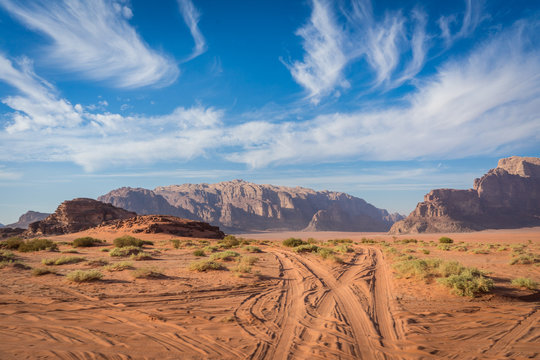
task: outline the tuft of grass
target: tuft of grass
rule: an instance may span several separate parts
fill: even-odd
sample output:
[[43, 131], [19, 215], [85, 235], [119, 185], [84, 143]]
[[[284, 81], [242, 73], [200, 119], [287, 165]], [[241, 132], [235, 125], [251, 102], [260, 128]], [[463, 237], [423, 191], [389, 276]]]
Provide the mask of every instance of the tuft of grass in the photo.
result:
[[139, 248], [145, 245], [153, 245], [153, 242], [149, 241], [145, 241], [134, 237], [132, 236], [127, 235], [120, 237], [116, 238], [113, 242], [115, 247], [119, 248], [126, 247], [139, 247]]
[[5, 250], [1, 250], [3, 251], [0, 251], [0, 261], [4, 261], [15, 260], [15, 256], [13, 252]]
[[96, 270], [86, 270], [88, 271], [80, 270], [76, 270], [67, 274], [66, 277], [69, 280], [73, 282], [85, 282], [94, 281], [102, 279], [103, 275], [100, 271]]
[[60, 251], [62, 253], [68, 253], [75, 254], [80, 253], [77, 250], [73, 249], [69, 249]]
[[445, 243], [438, 245], [438, 249], [442, 250], [443, 251], [449, 251], [451, 250], [451, 246], [447, 244], [443, 244]]
[[330, 260], [337, 263], [343, 263], [343, 261], [340, 257], [336, 256], [333, 250], [332, 249], [324, 248], [319, 248], [317, 252], [317, 254], [323, 258], [324, 259]]
[[158, 278], [163, 277], [163, 274], [155, 268], [153, 267], [142, 267], [144, 268], [139, 268], [132, 271], [131, 273], [132, 277], [136, 279], [141, 278], [148, 278], [146, 279], [154, 278]]
[[528, 265], [533, 264], [540, 263], [540, 256], [536, 254], [530, 253], [525, 253], [515, 257], [510, 261], [510, 265]]
[[259, 261], [259, 260], [260, 259], [255, 256], [241, 256], [238, 260], [239, 263], [250, 265], [253, 265]]
[[361, 239], [361, 243], [364, 244], [373, 244], [377, 243], [377, 241], [373, 239], [369, 239], [364, 237]]
[[46, 268], [33, 268], [32, 271], [32, 275], [35, 276], [42, 276], [48, 274], [56, 274], [56, 272], [54, 269], [44, 267]]
[[221, 270], [225, 269], [222, 264], [219, 263], [211, 260], [199, 260], [201, 261], [192, 262], [189, 266], [189, 270], [193, 271], [204, 272], [214, 270]]
[[193, 251], [193, 255], [196, 256], [202, 257], [206, 256], [206, 254], [204, 250], [202, 249], [196, 249], [198, 250]]
[[210, 256], [210, 260], [213, 261], [218, 260], [227, 261], [231, 261], [240, 256], [241, 255], [237, 252], [231, 250], [227, 250], [227, 251], [215, 253]]
[[128, 261], [123, 261], [104, 266], [104, 270], [111, 272], [116, 271], [122, 271], [124, 270], [133, 269], [132, 263]]
[[459, 245], [457, 246], [456, 246], [452, 249], [454, 250], [462, 252], [464, 252], [468, 251], [468, 247], [463, 245]]
[[304, 241], [298, 238], [292, 238], [292, 237], [282, 241], [282, 245], [288, 247], [295, 247], [306, 244]]
[[47, 265], [61, 265], [78, 263], [87, 260], [83, 257], [71, 256], [61, 256], [61, 257], [54, 259], [44, 259], [42, 260], [42, 264]]
[[140, 247], [134, 246], [127, 246], [125, 247], [115, 248], [110, 251], [109, 250], [109, 255], [113, 257], [126, 257], [132, 255], [137, 254], [143, 251]]
[[521, 278], [512, 279], [511, 284], [514, 286], [522, 288], [526, 288], [530, 290], [537, 290], [539, 283], [530, 278], [525, 278], [521, 277]]
[[450, 244], [454, 243], [453, 239], [452, 239], [448, 237], [442, 237], [440, 238], [439, 239], [439, 243], [442, 244]]
[[263, 251], [260, 248], [252, 245], [248, 245], [241, 248], [244, 250], [253, 253], [260, 253]]
[[404, 239], [396, 241], [397, 242], [404, 244], [417, 243], [418, 243], [418, 240], [416, 239], [410, 238], [412, 239]]
[[342, 253], [348, 253], [353, 252], [353, 248], [345, 244], [341, 244], [341, 245], [335, 247], [335, 251]]
[[474, 254], [489, 254], [490, 252], [489, 250], [485, 249], [472, 249], [470, 252]]
[[105, 259], [96, 259], [92, 260], [89, 260], [86, 264], [90, 266], [104, 266], [108, 264], [109, 262]]
[[321, 242], [319, 241], [314, 238], [311, 237], [307, 239], [307, 243], [310, 244], [318, 244]]
[[428, 255], [430, 254], [430, 250], [426, 249], [421, 249], [422, 253]]
[[76, 248], [79, 247], [92, 247], [105, 242], [102, 240], [87, 236], [88, 237], [83, 237], [75, 239], [72, 244], [72, 246]]
[[217, 246], [205, 246], [203, 249], [203, 251], [212, 253], [218, 251], [219, 249], [219, 247]]
[[140, 252], [136, 254], [132, 254], [130, 257], [131, 260], [140, 261], [146, 260], [150, 260], [152, 259], [152, 255], [148, 253], [144, 252]]
[[225, 248], [229, 249], [234, 247], [238, 247], [241, 243], [241, 241], [239, 239], [232, 235], [228, 235], [223, 238], [223, 239], [218, 241], [218, 243], [221, 248]]
[[312, 244], [302, 244], [304, 245], [300, 245], [293, 248], [293, 251], [297, 253], [312, 252], [316, 252], [319, 250], [319, 246]]
[[466, 269], [459, 274], [455, 274], [445, 278], [441, 278], [437, 280], [439, 283], [448, 287], [456, 294], [460, 296], [465, 296], [474, 297], [478, 294], [488, 292], [493, 288], [493, 280], [477, 274], [474, 270]]
[[170, 241], [175, 249], [179, 249], [181, 245], [181, 243], [179, 239], [171, 239]]
[[57, 244], [48, 239], [44, 239], [36, 238], [37, 239], [28, 240], [20, 244], [17, 250], [21, 252], [31, 252], [45, 250], [54, 251], [58, 250]]

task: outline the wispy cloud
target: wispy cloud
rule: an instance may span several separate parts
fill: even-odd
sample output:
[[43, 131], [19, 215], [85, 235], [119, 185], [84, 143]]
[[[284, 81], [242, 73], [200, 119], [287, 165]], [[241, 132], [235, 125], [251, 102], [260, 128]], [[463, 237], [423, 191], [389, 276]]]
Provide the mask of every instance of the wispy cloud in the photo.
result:
[[2, 166], [0, 166], [0, 180], [16, 180], [21, 178], [22, 176], [22, 174], [20, 173], [7, 170]]
[[0, 5], [29, 28], [43, 34], [51, 40], [51, 44], [46, 47], [45, 53], [50, 61], [67, 69], [81, 74], [90, 80], [108, 81], [112, 86], [122, 88], [134, 88], [151, 85], [160, 86], [168, 85], [175, 81], [179, 74], [179, 70], [173, 59], [150, 48], [131, 25], [126, 21], [133, 16], [130, 8], [123, 3], [101, 0], [85, 1], [79, 0], [54, 2], [40, 1], [31, 3], [8, 0], [0, 0]]
[[457, 39], [466, 37], [472, 34], [482, 19], [482, 14], [483, 0], [465, 0], [466, 6], [461, 25], [458, 30], [453, 33], [451, 29], [455, 23], [459, 26], [458, 22], [455, 15], [441, 16], [438, 21], [439, 26], [441, 30], [441, 36], [445, 41], [448, 47]]
[[206, 41], [198, 26], [200, 16], [199, 12], [193, 4], [191, 0], [178, 0], [179, 7], [185, 22], [188, 27], [195, 42], [195, 46], [192, 53], [186, 60], [187, 61], [197, 57], [206, 51], [207, 49]]

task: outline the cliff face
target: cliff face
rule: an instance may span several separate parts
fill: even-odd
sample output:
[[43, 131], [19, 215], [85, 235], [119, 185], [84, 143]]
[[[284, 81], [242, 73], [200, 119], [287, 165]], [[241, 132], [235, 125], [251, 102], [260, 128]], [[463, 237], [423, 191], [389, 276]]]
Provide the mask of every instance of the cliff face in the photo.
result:
[[19, 228], [26, 229], [30, 223], [36, 222], [44, 219], [51, 214], [47, 213], [43, 213], [34, 211], [29, 211], [22, 215], [21, 215], [16, 223], [14, 223], [6, 225], [6, 227], [15, 228]]
[[91, 199], [82, 198], [78, 198], [73, 200], [64, 202], [57, 208], [55, 212], [43, 220], [36, 222], [30, 224], [25, 234], [27, 236], [33, 236], [59, 234], [63, 234], [81, 231], [101, 224], [106, 221], [131, 218], [138, 214], [114, 206]]
[[415, 210], [404, 220], [398, 222], [393, 225], [390, 232], [395, 234], [406, 233], [431, 232], [459, 232], [489, 229], [515, 228], [531, 226], [540, 226], [540, 158], [516, 156], [499, 160], [497, 168], [491, 170], [479, 179], [475, 179], [473, 189], [465, 190], [441, 189], [433, 190], [424, 197], [424, 201], [418, 204]]
[[229, 231], [286, 230], [301, 230], [305, 228], [313, 230], [372, 231], [388, 231], [396, 215], [391, 215], [385, 210], [379, 209], [360, 199], [344, 193], [314, 190], [298, 187], [293, 188], [269, 185], [260, 185], [238, 180], [213, 184], [189, 184], [158, 187], [152, 191], [144, 189], [120, 188], [98, 198], [98, 200], [142, 214], [151, 214], [174, 215], [189, 219], [207, 222]]

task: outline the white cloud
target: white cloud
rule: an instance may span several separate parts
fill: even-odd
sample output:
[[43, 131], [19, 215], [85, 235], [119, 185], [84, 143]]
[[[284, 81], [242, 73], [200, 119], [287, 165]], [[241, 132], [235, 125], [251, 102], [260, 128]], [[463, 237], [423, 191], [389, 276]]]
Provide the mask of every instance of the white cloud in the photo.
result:
[[77, 72], [92, 80], [107, 80], [113, 87], [132, 88], [151, 85], [162, 86], [168, 85], [175, 81], [179, 74], [179, 69], [172, 59], [151, 49], [127, 21], [132, 15], [131, 9], [124, 4], [102, 0], [85, 1], [79, 0], [55, 2], [26, 3], [9, 0], [0, 0], [0, 5], [28, 27], [45, 35], [53, 42], [46, 47], [45, 53], [50, 61], [72, 71]]
[[455, 15], [441, 16], [438, 21], [439, 26], [441, 30], [441, 36], [445, 41], [448, 47], [457, 39], [466, 37], [472, 34], [482, 19], [482, 10], [483, 4], [482, 0], [465, 0], [466, 7], [460, 29], [453, 33], [451, 29], [452, 25], [457, 22]]
[[22, 176], [22, 174], [21, 173], [13, 172], [14, 171], [5, 170], [3, 166], [0, 165], [0, 180], [16, 180], [21, 178]]
[[185, 22], [188, 27], [195, 42], [195, 46], [192, 53], [186, 60], [187, 61], [197, 57], [206, 51], [207, 49], [206, 41], [199, 28], [198, 24], [200, 16], [199, 12], [193, 4], [191, 0], [178, 0], [179, 7]]

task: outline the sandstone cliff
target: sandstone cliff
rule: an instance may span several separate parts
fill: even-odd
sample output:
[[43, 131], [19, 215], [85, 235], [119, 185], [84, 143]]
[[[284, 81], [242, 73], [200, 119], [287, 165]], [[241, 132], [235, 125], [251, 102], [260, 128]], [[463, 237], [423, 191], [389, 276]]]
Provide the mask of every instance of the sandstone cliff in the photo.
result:
[[481, 178], [475, 179], [473, 189], [465, 190], [441, 189], [433, 190], [424, 196], [424, 201], [418, 204], [415, 210], [404, 220], [395, 223], [389, 232], [394, 234], [428, 232], [461, 232], [488, 229], [516, 228], [531, 226], [540, 226], [540, 158], [515, 156], [499, 160], [497, 168], [491, 170]]
[[339, 192], [319, 191], [298, 187], [293, 188], [269, 185], [260, 185], [239, 180], [212, 184], [189, 184], [158, 187], [152, 191], [147, 189], [119, 188], [97, 199], [142, 214], [153, 214], [172, 215], [210, 223], [228, 231], [291, 230], [307, 229], [311, 230], [358, 231], [387, 231], [393, 223], [396, 216], [390, 214], [385, 210], [377, 208], [361, 199]]
[[91, 199], [83, 198], [79, 198], [63, 202], [56, 210], [55, 212], [43, 220], [29, 224], [27, 232], [25, 232], [25, 236], [33, 236], [61, 234], [76, 232], [91, 228], [101, 224], [107, 221], [130, 218], [136, 216], [137, 214], [114, 206]]
[[6, 227], [27, 229], [29, 224], [38, 221], [45, 219], [48, 216], [52, 214], [48, 213], [44, 213], [33, 211], [29, 211], [22, 215], [21, 215], [16, 223], [14, 223], [6, 225]]

